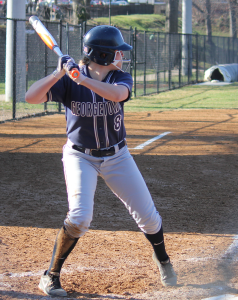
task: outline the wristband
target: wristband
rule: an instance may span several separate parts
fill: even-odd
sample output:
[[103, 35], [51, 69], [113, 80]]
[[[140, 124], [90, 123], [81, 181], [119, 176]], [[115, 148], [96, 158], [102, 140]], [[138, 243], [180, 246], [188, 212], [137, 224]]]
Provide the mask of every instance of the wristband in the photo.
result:
[[[56, 79], [61, 79], [62, 78], [62, 74], [61, 76], [60, 72], [57, 71], [59, 70], [56, 70], [52, 73], [53, 75]], [[60, 76], [57, 76], [58, 75]]]
[[[75, 81], [77, 84], [78, 85], [80, 85], [87, 77], [81, 74], [80, 75]], [[80, 78], [81, 76], [81, 80]], [[76, 80], [77, 80], [77, 81], [76, 82]]]

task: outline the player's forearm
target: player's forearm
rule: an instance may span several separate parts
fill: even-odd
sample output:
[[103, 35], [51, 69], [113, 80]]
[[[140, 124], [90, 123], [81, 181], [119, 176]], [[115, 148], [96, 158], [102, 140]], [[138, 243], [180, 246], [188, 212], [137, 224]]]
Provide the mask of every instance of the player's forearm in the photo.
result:
[[81, 84], [90, 89], [100, 96], [108, 100], [110, 100], [114, 102], [120, 102], [128, 98], [129, 91], [126, 87], [122, 85], [118, 86], [111, 84], [95, 80], [90, 78], [86, 78]]
[[36, 82], [31, 85], [25, 96], [26, 103], [27, 102], [33, 104], [37, 104], [46, 102], [47, 100], [47, 93], [50, 89], [58, 80], [53, 74], [51, 74], [44, 78], [43, 78]]

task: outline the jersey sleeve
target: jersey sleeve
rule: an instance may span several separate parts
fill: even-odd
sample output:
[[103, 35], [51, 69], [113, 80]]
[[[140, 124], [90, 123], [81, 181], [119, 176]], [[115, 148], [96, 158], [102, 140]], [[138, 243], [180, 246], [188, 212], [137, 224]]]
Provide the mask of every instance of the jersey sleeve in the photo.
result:
[[50, 102], [50, 101], [64, 103], [66, 94], [67, 93], [68, 79], [70, 78], [66, 75], [63, 77], [54, 84], [48, 92], [47, 95], [47, 101]]
[[124, 73], [120, 71], [115, 73], [117, 73], [114, 83], [113, 81], [114, 86], [115, 85], [123, 85], [127, 87], [129, 91], [129, 93], [128, 98], [124, 100], [124, 102], [128, 101], [130, 99], [133, 85], [133, 81], [132, 76], [128, 73]]

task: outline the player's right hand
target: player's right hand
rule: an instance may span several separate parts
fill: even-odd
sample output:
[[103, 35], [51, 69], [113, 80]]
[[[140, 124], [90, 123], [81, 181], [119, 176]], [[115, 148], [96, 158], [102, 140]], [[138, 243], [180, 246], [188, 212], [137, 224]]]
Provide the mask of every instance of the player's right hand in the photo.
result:
[[58, 72], [65, 71], [64, 66], [66, 65], [68, 61], [72, 61], [73, 63], [75, 62], [73, 58], [72, 58], [68, 55], [64, 55], [60, 57], [59, 56], [57, 70]]
[[75, 62], [73, 58], [71, 58], [71, 59], [67, 61], [67, 62], [64, 66], [64, 68], [68, 74], [72, 69], [76, 69], [79, 70], [79, 67]]
[[65, 67], [66, 66], [68, 61], [72, 61], [74, 62], [73, 58], [72, 58], [68, 55], [64, 55], [58, 58], [58, 63], [57, 68], [53, 73], [54, 77], [58, 79], [60, 79], [64, 76], [66, 72]]

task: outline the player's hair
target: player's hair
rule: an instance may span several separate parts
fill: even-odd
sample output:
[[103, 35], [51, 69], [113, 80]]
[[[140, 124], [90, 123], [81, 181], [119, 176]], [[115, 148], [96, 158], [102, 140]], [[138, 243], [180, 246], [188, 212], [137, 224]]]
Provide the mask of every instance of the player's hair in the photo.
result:
[[90, 61], [91, 61], [88, 57], [84, 56], [79, 62], [79, 66], [88, 65], [89, 65]]

